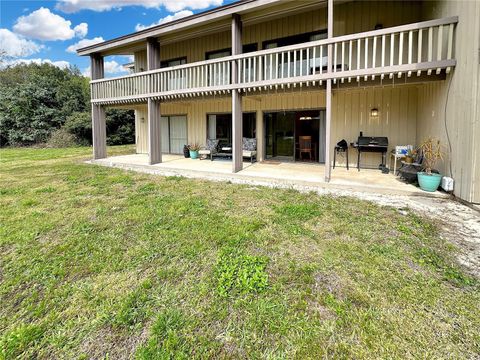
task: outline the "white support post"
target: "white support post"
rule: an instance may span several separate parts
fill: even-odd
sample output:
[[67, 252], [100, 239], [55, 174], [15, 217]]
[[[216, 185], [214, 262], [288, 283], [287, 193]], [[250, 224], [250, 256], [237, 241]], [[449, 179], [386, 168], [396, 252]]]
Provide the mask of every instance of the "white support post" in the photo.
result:
[[[160, 101], [149, 98], [147, 106], [148, 114], [148, 149], [149, 163], [150, 165], [160, 163], [162, 162], [161, 143], [161, 112]], [[147, 38], [147, 66], [148, 70], [152, 70], [160, 68], [160, 45], [156, 38]], [[151, 92], [149, 88], [147, 92]]]
[[[240, 90], [234, 89], [232, 92], [232, 166], [232, 172], [235, 173], [243, 169], [243, 151], [242, 147], [243, 127], [242, 95]], [[237, 14], [233, 14], [231, 27], [232, 39], [232, 55], [237, 55], [242, 53], [242, 28], [241, 17]], [[235, 59], [232, 63], [232, 83], [236, 85], [240, 80], [238, 73], [238, 68], [239, 64]]]
[[[106, 144], [106, 121], [105, 110], [104, 106], [92, 104], [92, 133], [93, 155], [93, 159], [101, 159], [107, 157]], [[104, 78], [104, 61], [103, 56], [96, 54], [91, 54], [91, 79], [94, 80]]]
[[[328, 77], [326, 87], [326, 129], [325, 152], [325, 181], [329, 183], [331, 176], [331, 163], [330, 158], [331, 136], [332, 94], [332, 79]], [[328, 39], [333, 39], [333, 0], [328, 0], [328, 27], [327, 31]], [[332, 46], [330, 43], [328, 46], [328, 68], [327, 70], [330, 74], [332, 71]]]

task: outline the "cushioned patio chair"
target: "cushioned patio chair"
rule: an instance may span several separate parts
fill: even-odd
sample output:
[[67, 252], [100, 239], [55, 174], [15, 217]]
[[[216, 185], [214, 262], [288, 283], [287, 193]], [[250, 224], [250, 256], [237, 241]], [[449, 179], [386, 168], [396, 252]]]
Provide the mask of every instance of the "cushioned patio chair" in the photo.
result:
[[256, 161], [257, 149], [257, 139], [255, 138], [245, 138], [245, 136], [242, 140], [242, 143], [243, 157], [250, 158], [251, 163], [254, 163], [253, 162], [254, 157]]
[[209, 155], [212, 162], [213, 160], [213, 156], [218, 152], [218, 148], [219, 140], [213, 139], [208, 139], [205, 147], [204, 148], [199, 150], [199, 155], [201, 155], [201, 159], [203, 157], [208, 158]]

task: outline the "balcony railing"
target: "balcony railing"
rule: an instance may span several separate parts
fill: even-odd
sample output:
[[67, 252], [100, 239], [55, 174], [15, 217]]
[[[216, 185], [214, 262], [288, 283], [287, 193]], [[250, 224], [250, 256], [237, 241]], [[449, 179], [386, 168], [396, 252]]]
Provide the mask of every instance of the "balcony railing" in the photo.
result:
[[[321, 86], [326, 79], [331, 79], [335, 82], [356, 81], [380, 78], [388, 78], [426, 74], [440, 73], [443, 68], [448, 73], [456, 63], [453, 54], [454, 28], [458, 20], [457, 16], [395, 27], [271, 49], [143, 72], [115, 78], [92, 80], [92, 103], [115, 103], [144, 101], [148, 98], [165, 99], [227, 93], [234, 89], [248, 92], [278, 88], [302, 86]], [[232, 70], [236, 63], [237, 81], [232, 81]], [[329, 46], [332, 54], [330, 62], [328, 55]]]

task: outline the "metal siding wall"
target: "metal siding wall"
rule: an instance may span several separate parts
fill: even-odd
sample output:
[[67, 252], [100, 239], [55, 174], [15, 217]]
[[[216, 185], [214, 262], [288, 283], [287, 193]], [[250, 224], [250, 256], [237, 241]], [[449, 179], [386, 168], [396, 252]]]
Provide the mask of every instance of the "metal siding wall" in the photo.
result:
[[142, 50], [144, 51], [139, 51], [134, 53], [134, 71], [135, 73], [145, 71], [147, 71], [147, 54], [146, 50]]
[[[397, 145], [416, 144], [417, 112], [417, 86], [397, 86], [393, 87], [338, 90], [334, 90], [333, 99], [332, 146], [344, 138], [350, 143], [355, 141], [362, 130], [365, 135], [379, 136], [383, 135], [389, 137], [390, 149]], [[188, 138], [189, 143], [205, 144], [207, 133], [207, 113], [226, 113], [231, 112], [231, 99], [228, 97], [214, 98], [162, 104], [162, 115], [166, 116], [178, 114], [187, 114]], [[291, 93], [271, 94], [243, 98], [243, 112], [259, 112], [316, 109], [325, 108], [325, 93], [322, 89], [318, 91], [299, 91]], [[381, 162], [378, 154], [364, 154], [361, 165], [375, 167]], [[374, 107], [379, 109], [379, 118], [370, 118], [370, 111]], [[350, 150], [351, 166], [356, 166], [356, 151]], [[337, 163], [342, 165], [342, 157]]]
[[[421, 21], [421, 3], [417, 1], [358, 1], [341, 4], [334, 7], [334, 35], [336, 36], [364, 31], [373, 30], [376, 24], [380, 24], [384, 27], [388, 27]], [[243, 44], [258, 43], [258, 49], [262, 49], [262, 41], [326, 29], [327, 25], [327, 17], [326, 8], [323, 8], [273, 20], [244, 26], [243, 33]], [[205, 52], [213, 51], [231, 47], [231, 37], [229, 29], [214, 34], [202, 36], [197, 38], [179, 41], [163, 45], [161, 49], [161, 60], [173, 59], [186, 56], [188, 63], [205, 60]]]
[[[147, 121], [147, 110], [146, 106], [135, 110], [135, 125], [136, 147], [136, 153], [144, 154], [148, 153], [147, 134], [148, 130]], [[142, 120], [143, 117], [143, 122]]]
[[[356, 141], [360, 131], [363, 131], [364, 136], [387, 136], [389, 140], [389, 149], [393, 148], [397, 145], [416, 144], [417, 100], [417, 90], [415, 86], [396, 86], [398, 87], [372, 88], [367, 88], [355, 90], [338, 90], [333, 92], [332, 146], [344, 138], [348, 143]], [[361, 162], [362, 166], [377, 167], [380, 162], [380, 154], [363, 154]], [[357, 165], [357, 152], [350, 148], [349, 157], [351, 167]], [[370, 111], [373, 107], [379, 109], [379, 117], [370, 117]], [[344, 158], [337, 158], [339, 164], [345, 164]]]
[[[477, 111], [479, 92], [480, 61], [478, 51], [480, 47], [480, 2], [476, 1], [430, 1], [424, 3], [424, 19], [430, 19], [456, 15], [460, 16], [456, 31], [456, 37], [454, 53], [457, 60], [457, 66], [452, 72], [451, 87], [449, 95], [446, 119], [452, 147], [452, 153], [447, 155], [445, 161], [438, 167], [441, 172], [449, 175], [449, 168], [448, 164], [451, 158], [453, 177], [455, 181], [455, 195], [469, 202], [480, 202], [480, 176], [479, 165], [480, 136], [479, 115]], [[429, 136], [438, 137], [448, 150], [445, 127], [445, 118], [444, 113], [448, 84], [448, 80], [443, 82], [426, 84], [420, 88], [418, 99], [419, 105], [419, 119], [417, 125], [417, 133], [420, 141]]]

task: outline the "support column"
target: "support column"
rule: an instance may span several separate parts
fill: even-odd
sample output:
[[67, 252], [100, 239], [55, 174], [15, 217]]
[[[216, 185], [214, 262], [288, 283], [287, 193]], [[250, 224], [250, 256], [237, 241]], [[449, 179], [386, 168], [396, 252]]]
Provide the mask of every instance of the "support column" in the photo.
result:
[[160, 44], [156, 38], [147, 38], [147, 69], [150, 70], [159, 69], [161, 64], [160, 57]]
[[256, 127], [257, 149], [257, 156], [256, 160], [260, 162], [264, 160], [264, 156], [265, 152], [264, 145], [265, 139], [264, 128], [263, 113], [260, 109], [256, 113]]
[[[232, 90], [232, 149], [232, 172], [235, 173], [243, 169], [243, 152], [242, 148], [243, 126], [242, 96], [240, 90]], [[237, 14], [232, 14], [232, 24], [231, 28], [232, 36], [232, 55], [242, 54], [242, 28], [241, 17]], [[238, 82], [238, 63], [234, 60], [232, 63], [232, 83], [235, 84]]]
[[[93, 155], [93, 159], [101, 159], [107, 157], [106, 144], [106, 125], [105, 108], [101, 105], [92, 104], [92, 133]], [[99, 54], [93, 54], [90, 56], [91, 62], [91, 79], [94, 80], [104, 78], [104, 58]]]
[[326, 126], [325, 157], [325, 181], [329, 183], [331, 176], [331, 161], [330, 157], [331, 149], [331, 118], [332, 110], [331, 112], [332, 102], [332, 80], [328, 79], [326, 83]]
[[150, 165], [160, 163], [162, 162], [161, 143], [161, 118], [160, 101], [149, 98], [148, 101], [148, 149], [149, 163]]
[[[331, 151], [331, 132], [332, 110], [332, 80], [330, 77], [326, 82], [326, 130], [325, 153], [325, 181], [329, 183], [331, 176], [331, 161], [330, 157]], [[327, 35], [328, 39], [333, 38], [333, 4], [334, 0], [328, 0], [328, 22]], [[328, 44], [328, 49], [327, 47], [328, 55], [327, 61], [328, 67], [327, 69], [328, 73], [332, 73], [332, 44]]]
[[[162, 162], [161, 129], [161, 110], [160, 101], [149, 98], [147, 106], [148, 116], [148, 148], [149, 164], [156, 164]], [[160, 44], [156, 38], [147, 38], [147, 70], [152, 70], [160, 68]]]

